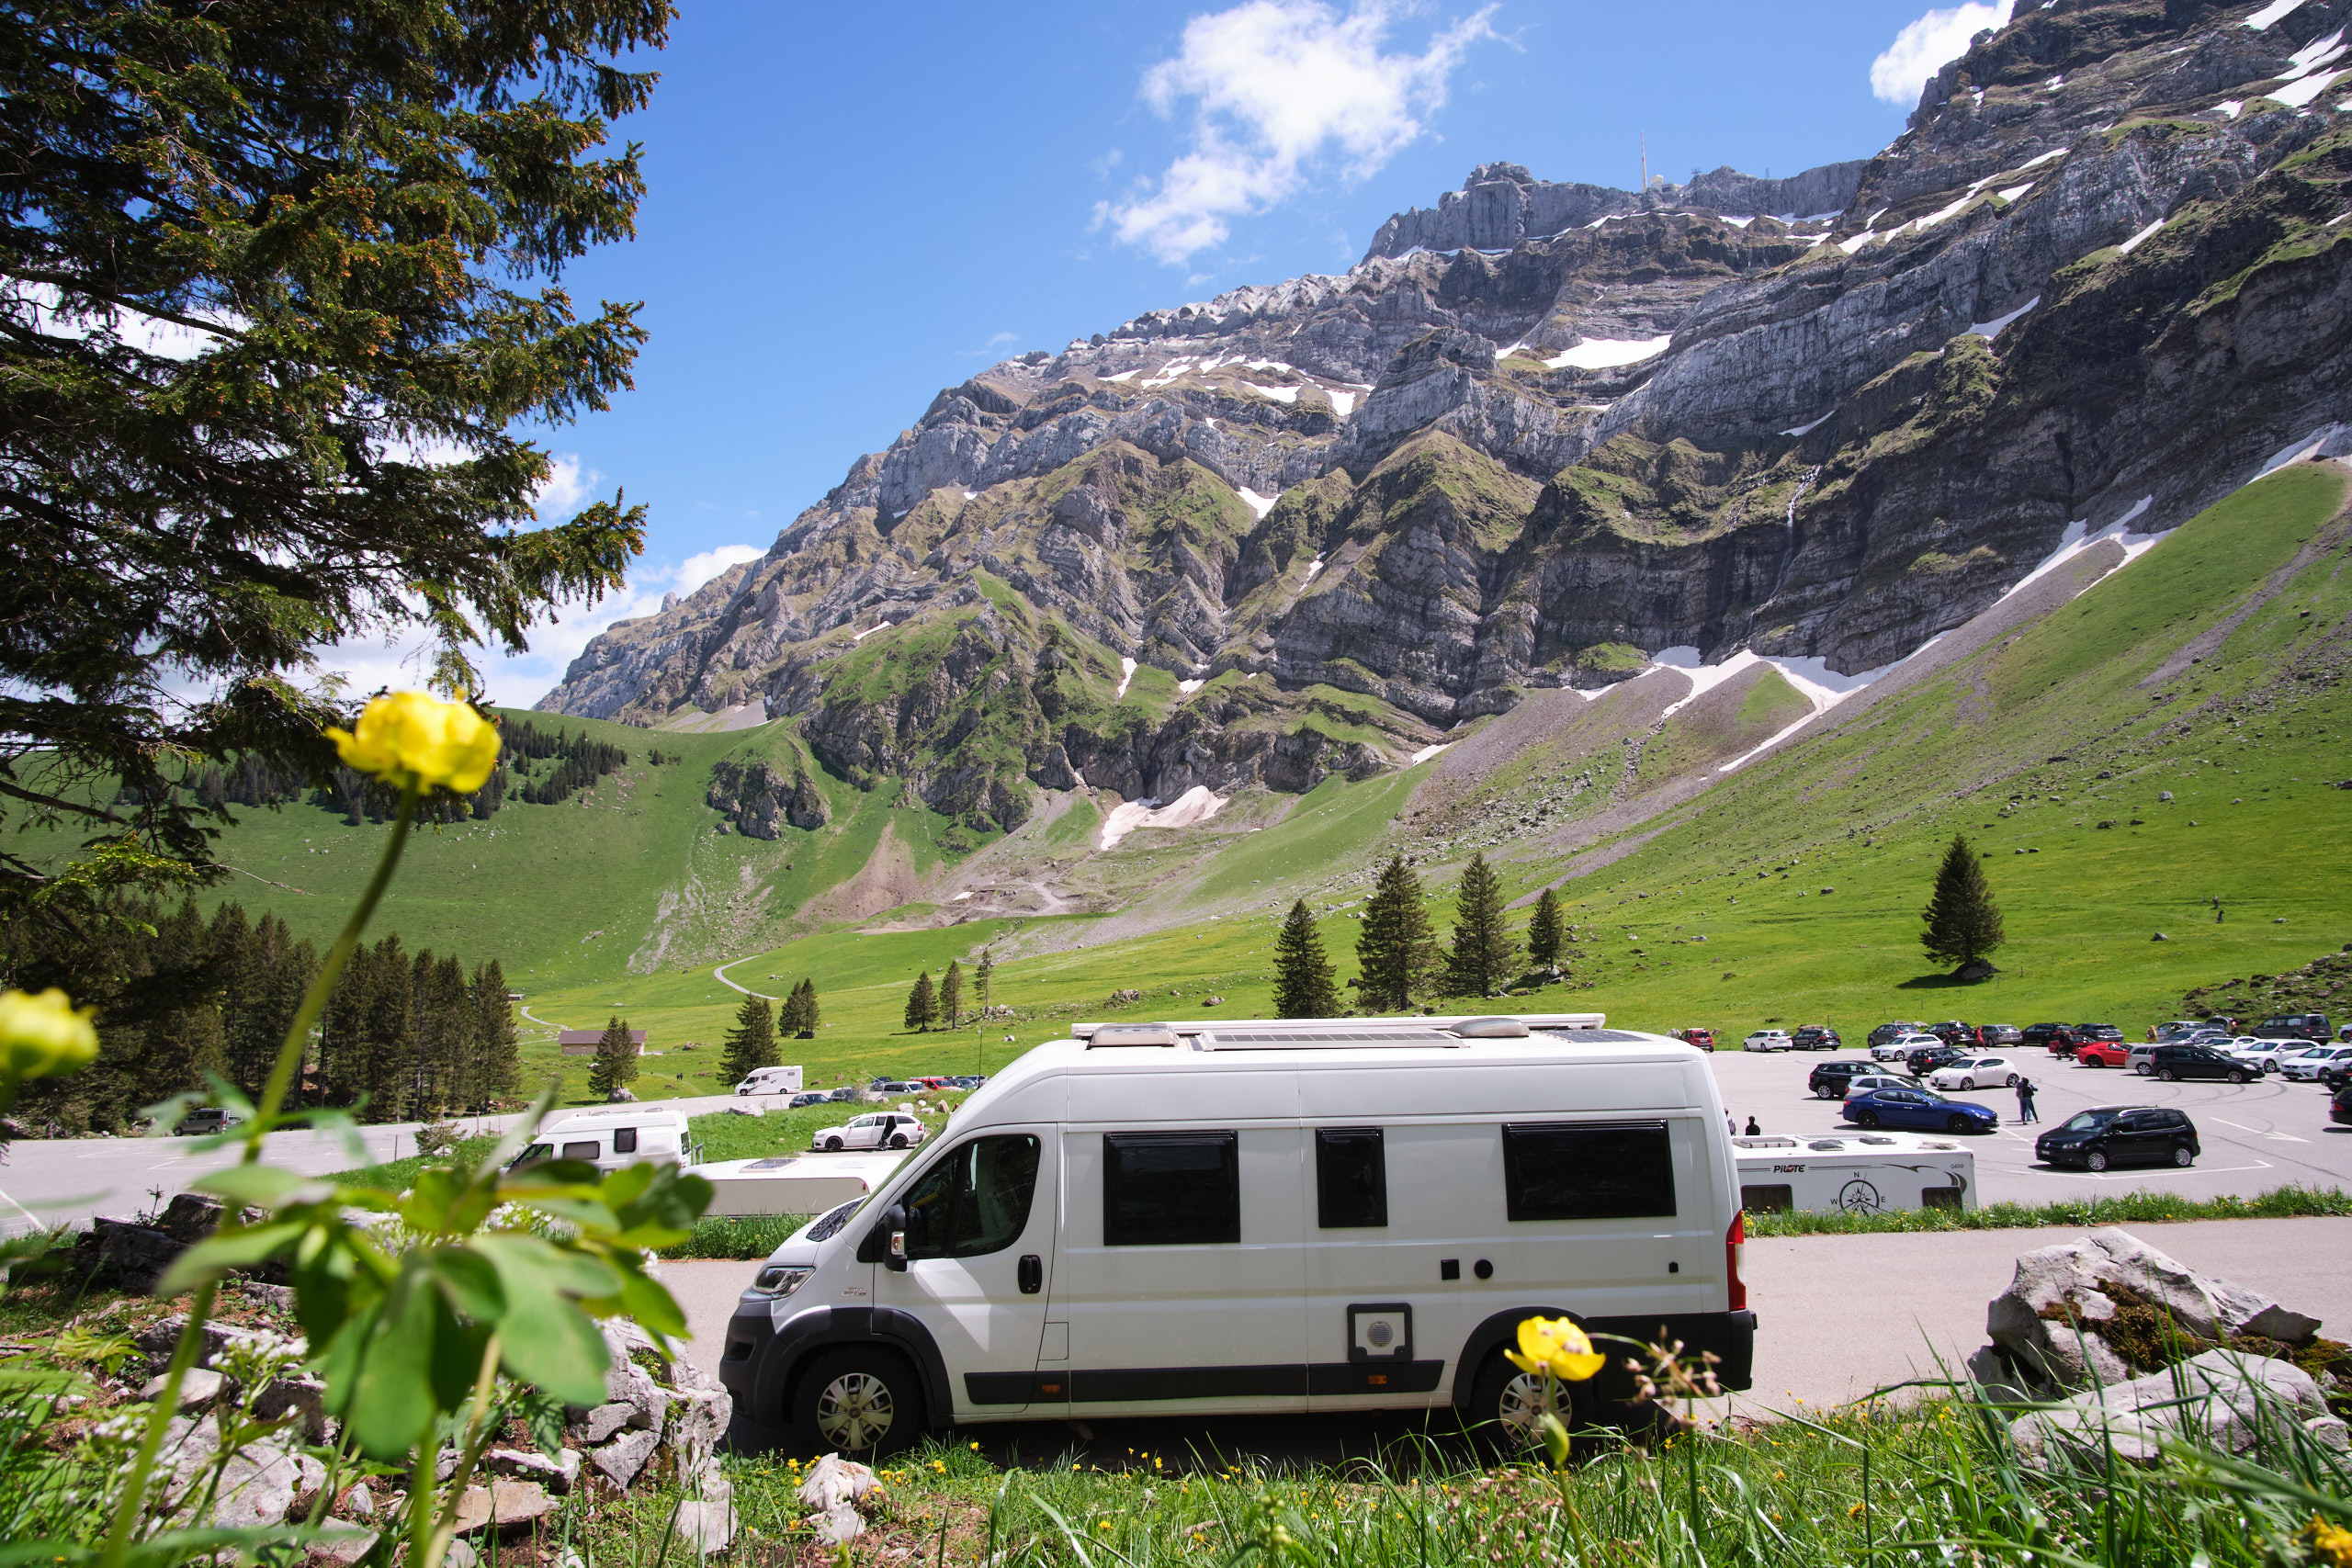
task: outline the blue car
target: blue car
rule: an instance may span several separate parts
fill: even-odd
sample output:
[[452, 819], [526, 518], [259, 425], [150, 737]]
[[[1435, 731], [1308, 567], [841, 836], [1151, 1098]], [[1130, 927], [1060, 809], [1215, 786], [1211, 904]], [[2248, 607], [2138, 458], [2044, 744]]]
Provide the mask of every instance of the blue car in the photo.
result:
[[1881, 1127], [1955, 1134], [1993, 1132], [2000, 1122], [1997, 1113], [1983, 1105], [1948, 1100], [1929, 1089], [1886, 1088], [1854, 1095], [1844, 1102], [1843, 1113], [1847, 1121], [1864, 1128]]

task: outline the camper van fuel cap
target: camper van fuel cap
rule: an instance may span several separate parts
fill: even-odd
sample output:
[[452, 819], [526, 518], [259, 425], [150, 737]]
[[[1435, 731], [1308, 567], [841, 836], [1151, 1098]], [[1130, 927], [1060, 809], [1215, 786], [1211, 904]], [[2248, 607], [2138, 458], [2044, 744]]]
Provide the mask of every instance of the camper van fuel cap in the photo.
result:
[[1127, 1047], [1176, 1047], [1179, 1043], [1178, 1037], [1168, 1025], [1161, 1023], [1110, 1023], [1095, 1026], [1088, 1042], [1088, 1049]]
[[1527, 1038], [1530, 1032], [1527, 1023], [1518, 1019], [1499, 1016], [1461, 1019], [1452, 1026], [1452, 1032], [1459, 1037], [1470, 1039]]

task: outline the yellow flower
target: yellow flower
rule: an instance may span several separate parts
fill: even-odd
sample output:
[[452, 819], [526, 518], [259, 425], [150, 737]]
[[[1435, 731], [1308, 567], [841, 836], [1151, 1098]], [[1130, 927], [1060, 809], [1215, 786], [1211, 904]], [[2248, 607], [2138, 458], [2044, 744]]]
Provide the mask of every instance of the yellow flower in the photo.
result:
[[51, 987], [35, 995], [11, 989], [0, 994], [0, 1077], [10, 1079], [32, 1078], [75, 1070], [93, 1060], [99, 1047], [89, 1009], [74, 1010], [64, 991]]
[[1548, 1368], [1554, 1376], [1566, 1382], [1591, 1379], [1606, 1363], [1606, 1357], [1595, 1351], [1589, 1337], [1571, 1319], [1532, 1317], [1521, 1322], [1518, 1329], [1518, 1350], [1505, 1352], [1506, 1358], [1523, 1371], [1535, 1375]]
[[401, 788], [424, 791], [440, 784], [461, 795], [480, 789], [490, 775], [499, 753], [498, 732], [465, 702], [444, 702], [422, 692], [401, 692], [372, 699], [363, 711], [353, 731], [332, 728], [327, 730], [345, 763]]
[[2314, 1517], [2310, 1527], [2312, 1544], [2315, 1552], [2333, 1568], [2352, 1568], [2352, 1530], [2332, 1524]]

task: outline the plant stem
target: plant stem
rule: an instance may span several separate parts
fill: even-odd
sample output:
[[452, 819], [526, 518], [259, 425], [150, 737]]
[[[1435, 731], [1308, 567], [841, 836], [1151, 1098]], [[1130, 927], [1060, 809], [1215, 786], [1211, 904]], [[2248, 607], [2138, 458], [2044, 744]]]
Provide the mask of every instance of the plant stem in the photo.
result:
[[[454, 1536], [458, 1506], [481, 1454], [488, 1441], [490, 1407], [499, 1361], [500, 1336], [494, 1332], [488, 1337], [480, 1365], [457, 1467], [450, 1484], [450, 1506], [440, 1510], [437, 1520], [430, 1504], [412, 1518], [413, 1546], [411, 1558], [423, 1568], [438, 1568]], [[422, 1494], [413, 1489], [411, 1507], [415, 1510]], [[495, 1524], [495, 1491], [491, 1503], [492, 1525]]]
[[[326, 998], [395, 871], [414, 818], [418, 796], [413, 788], [401, 794], [393, 830], [375, 873], [298, 1010], [264, 1090], [241, 1163], [258, 1163], [266, 1134], [300, 1063], [311, 1029], [322, 1011]], [[217, 1296], [218, 1281], [209, 1280], [196, 1288], [190, 1310], [128, 1475], [100, 1559], [99, 1568], [122, 1568], [144, 1507], [147, 1484], [185, 1381], [202, 1341], [202, 1331]], [[242, 1228], [231, 1215], [221, 1228], [228, 1233]]]
[[[392, 831], [374, 874], [327, 955], [291, 1022], [258, 1103], [257, 1127], [266, 1128], [274, 1121], [307, 1049], [309, 1032], [320, 1018], [334, 986], [393, 874], [410, 833], [419, 797], [413, 786], [401, 792]], [[259, 1131], [247, 1144], [243, 1163], [256, 1163], [261, 1150]]]

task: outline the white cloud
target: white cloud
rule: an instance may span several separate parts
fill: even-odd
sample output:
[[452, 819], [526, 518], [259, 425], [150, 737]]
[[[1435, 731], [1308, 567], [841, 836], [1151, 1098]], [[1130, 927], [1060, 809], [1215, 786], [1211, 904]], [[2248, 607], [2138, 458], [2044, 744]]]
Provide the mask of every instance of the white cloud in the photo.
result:
[[556, 454], [551, 457], [551, 472], [534, 501], [535, 510], [558, 521], [568, 520], [600, 485], [604, 477], [595, 469], [584, 468], [578, 454]]
[[1095, 221], [1171, 265], [1226, 241], [1232, 220], [1265, 209], [1297, 190], [1308, 163], [1332, 153], [1350, 180], [1367, 176], [1422, 134], [1421, 116], [1443, 105], [1448, 79], [1472, 42], [1496, 37], [1487, 24], [1491, 6], [1430, 37], [1419, 53], [1385, 51], [1386, 35], [1402, 6], [1390, 0], [1365, 0], [1344, 15], [1316, 0], [1251, 0], [1230, 10], [1193, 17], [1185, 26], [1179, 54], [1150, 68], [1141, 84], [1144, 99], [1163, 117], [1191, 105], [1191, 149], [1169, 165], [1154, 188], [1141, 187], [1129, 199], [1098, 204]]
[[673, 581], [675, 590], [683, 596], [690, 593], [732, 566], [761, 558], [767, 553], [762, 547], [737, 544], [724, 546], [688, 557], [677, 570]]
[[[675, 565], [640, 566], [621, 589], [593, 605], [572, 603], [529, 630], [530, 650], [514, 658], [476, 649], [473, 657], [484, 674], [487, 694], [504, 707], [529, 707], [561, 681], [566, 667], [584, 650], [589, 641], [616, 623], [657, 614], [664, 596], [673, 591], [684, 598], [730, 567], [765, 556], [762, 547], [731, 543], [695, 554]], [[354, 640], [321, 651], [315, 672], [340, 674], [351, 694], [359, 695], [388, 686], [395, 690], [420, 688], [432, 671], [433, 646], [430, 637], [412, 628], [398, 638]]]
[[1942, 65], [1964, 53], [1976, 32], [2007, 25], [2015, 0], [1973, 0], [1954, 7], [1934, 9], [1904, 27], [1889, 48], [1873, 59], [1869, 74], [1874, 96], [1906, 109], [1916, 104], [1923, 87]]

